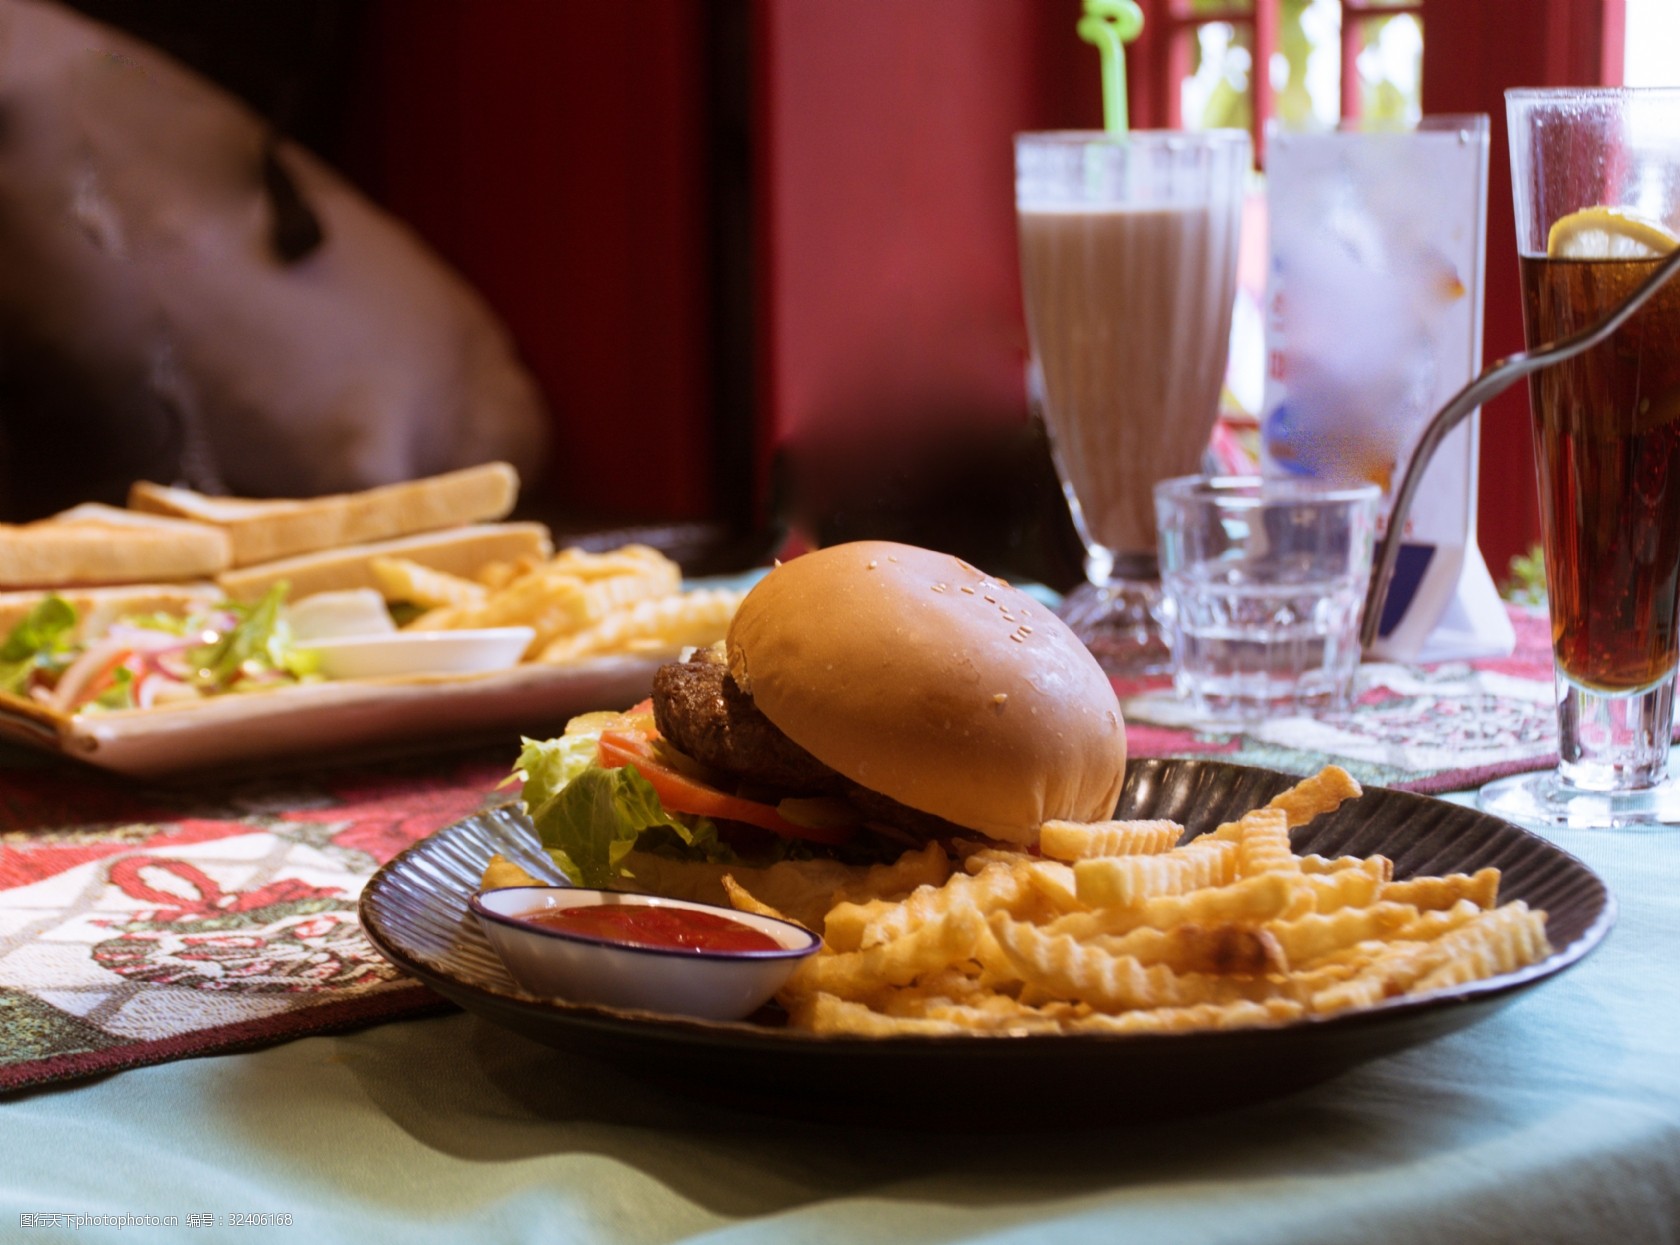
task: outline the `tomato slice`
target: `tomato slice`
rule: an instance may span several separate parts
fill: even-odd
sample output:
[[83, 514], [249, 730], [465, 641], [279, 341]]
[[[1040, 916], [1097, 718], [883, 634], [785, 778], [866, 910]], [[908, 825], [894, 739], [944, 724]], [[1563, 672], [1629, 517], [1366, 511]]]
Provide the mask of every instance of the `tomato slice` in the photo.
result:
[[828, 844], [846, 843], [853, 828], [801, 826], [784, 818], [773, 806], [726, 793], [667, 764], [657, 757], [650, 739], [636, 732], [604, 731], [599, 738], [598, 759], [603, 768], [614, 768], [632, 764], [653, 787], [666, 810], [746, 823], [784, 837]]
[[69, 707], [70, 711], [74, 712], [92, 702], [116, 684], [118, 671], [136, 654], [129, 650], [119, 650], [103, 663], [86, 682]]

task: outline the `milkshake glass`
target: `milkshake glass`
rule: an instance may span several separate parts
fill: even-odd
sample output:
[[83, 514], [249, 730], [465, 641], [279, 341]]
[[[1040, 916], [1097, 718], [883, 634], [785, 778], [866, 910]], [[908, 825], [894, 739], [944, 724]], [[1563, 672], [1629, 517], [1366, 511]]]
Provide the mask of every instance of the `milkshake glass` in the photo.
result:
[[1243, 197], [1250, 165], [1250, 143], [1245, 131], [1054, 132], [1021, 134], [1016, 137], [1016, 198], [1024, 304], [1032, 356], [1028, 392], [1045, 424], [1060, 480], [1085, 551], [1088, 584], [1070, 594], [1063, 614], [1110, 674], [1125, 677], [1169, 673], [1171, 660], [1162, 620], [1152, 488], [1157, 481], [1198, 471], [1215, 423], [1227, 362]]

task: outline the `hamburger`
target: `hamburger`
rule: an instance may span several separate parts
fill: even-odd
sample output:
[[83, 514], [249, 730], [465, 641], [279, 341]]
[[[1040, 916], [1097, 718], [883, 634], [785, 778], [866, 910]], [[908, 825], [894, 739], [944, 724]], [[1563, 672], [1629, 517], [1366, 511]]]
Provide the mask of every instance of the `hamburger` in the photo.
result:
[[951, 555], [895, 543], [862, 540], [809, 553], [774, 567], [745, 597], [723, 642], [657, 671], [650, 700], [625, 713], [585, 715], [556, 740], [526, 741], [519, 763], [526, 806], [549, 853], [573, 881], [718, 901], [726, 872], [771, 904], [756, 882], [776, 891], [774, 871], [792, 862], [801, 888], [828, 893], [843, 889], [849, 876], [912, 850], [976, 840], [1030, 847], [1047, 819], [1099, 820], [1110, 816], [1120, 793], [1126, 757], [1125, 731], [1114, 688], [1089, 652], [1047, 606]]

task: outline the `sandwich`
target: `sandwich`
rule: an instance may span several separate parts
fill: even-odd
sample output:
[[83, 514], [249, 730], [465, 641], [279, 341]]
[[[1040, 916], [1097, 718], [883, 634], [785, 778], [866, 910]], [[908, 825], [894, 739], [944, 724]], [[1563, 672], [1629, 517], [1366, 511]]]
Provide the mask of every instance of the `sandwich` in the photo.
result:
[[934, 844], [1032, 844], [1047, 820], [1094, 821], [1112, 815], [1127, 760], [1124, 728], [1116, 693], [1093, 657], [1051, 610], [1029, 595], [952, 556], [895, 543], [864, 540], [809, 553], [773, 568], [744, 598], [722, 643], [658, 670], [650, 699], [627, 712], [585, 715], [556, 740], [526, 740], [518, 765], [526, 808], [550, 857], [573, 882], [718, 901], [725, 873], [763, 897], [750, 881], [788, 861], [829, 864], [810, 885], [843, 889], [848, 874]]

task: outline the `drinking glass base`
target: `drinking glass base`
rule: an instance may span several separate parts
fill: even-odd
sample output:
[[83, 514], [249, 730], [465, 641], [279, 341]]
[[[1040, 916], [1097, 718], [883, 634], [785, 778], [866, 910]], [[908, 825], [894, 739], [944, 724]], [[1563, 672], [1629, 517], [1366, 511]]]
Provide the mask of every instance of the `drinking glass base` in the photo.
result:
[[1671, 779], [1655, 786], [1621, 791], [1590, 790], [1564, 783], [1555, 771], [1521, 775], [1492, 782], [1479, 789], [1477, 803], [1482, 810], [1518, 823], [1578, 829], [1636, 827], [1680, 829], [1680, 782]]
[[1085, 583], [1068, 593], [1057, 613], [1091, 652], [1105, 672], [1115, 678], [1143, 678], [1173, 673], [1171, 652], [1161, 618], [1162, 595], [1159, 582], [1115, 579], [1101, 585]]

